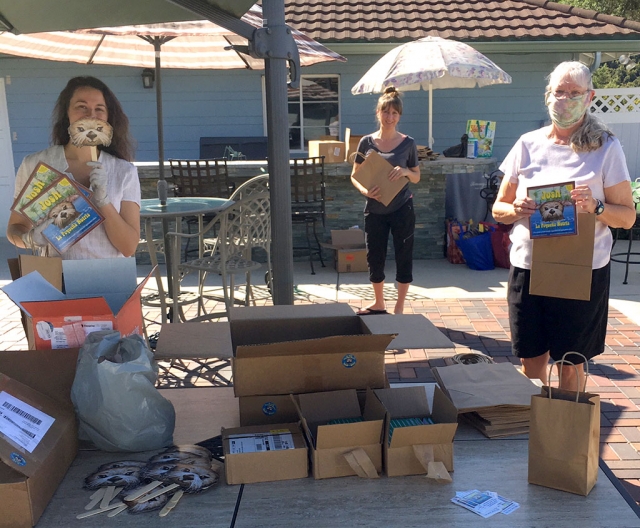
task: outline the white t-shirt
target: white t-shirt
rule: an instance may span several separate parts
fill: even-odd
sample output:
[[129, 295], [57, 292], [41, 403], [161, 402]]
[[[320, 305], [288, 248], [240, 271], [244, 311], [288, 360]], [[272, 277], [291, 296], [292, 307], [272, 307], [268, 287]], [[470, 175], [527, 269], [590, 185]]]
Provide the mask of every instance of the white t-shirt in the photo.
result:
[[[528, 187], [574, 181], [576, 185], [587, 184], [595, 197], [605, 202], [604, 189], [630, 179], [625, 157], [619, 140], [615, 137], [609, 137], [597, 151], [575, 153], [570, 146], [554, 144], [547, 136], [551, 127], [546, 127], [522, 135], [502, 163], [500, 169], [511, 184], [517, 184], [516, 198], [526, 198]], [[527, 269], [531, 268], [532, 241], [530, 237], [528, 217], [515, 222], [510, 237], [512, 244], [510, 259], [512, 266]], [[600, 269], [609, 262], [612, 240], [611, 230], [603, 223], [596, 220], [594, 251], [592, 269]]]
[[[137, 168], [132, 164], [105, 152], [100, 152], [99, 159], [108, 175], [107, 195], [115, 208], [119, 213], [122, 201], [130, 201], [140, 205], [141, 194]], [[123, 257], [122, 253], [115, 248], [108, 238], [103, 223], [95, 228], [61, 255], [63, 259], [76, 260], [100, 258], [110, 258]], [[17, 171], [14, 196], [14, 200], [26, 183], [28, 178], [39, 162], [43, 162], [73, 179], [73, 174], [68, 172], [68, 165], [64, 152], [64, 146], [56, 145], [42, 151], [26, 156]]]

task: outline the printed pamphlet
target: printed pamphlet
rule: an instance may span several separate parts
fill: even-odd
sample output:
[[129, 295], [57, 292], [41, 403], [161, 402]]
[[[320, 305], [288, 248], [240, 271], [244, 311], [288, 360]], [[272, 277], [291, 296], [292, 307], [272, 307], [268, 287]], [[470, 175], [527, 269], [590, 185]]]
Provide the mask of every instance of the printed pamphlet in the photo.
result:
[[530, 235], [532, 239], [555, 236], [577, 235], [576, 205], [571, 198], [571, 192], [575, 186], [574, 182], [565, 182], [560, 184], [541, 186], [529, 187], [527, 191], [528, 197], [535, 201], [537, 209], [530, 217], [529, 221], [530, 227]]
[[461, 506], [485, 518], [491, 517], [497, 513], [508, 515], [520, 507], [519, 503], [503, 497], [495, 492], [489, 491], [481, 492], [478, 490], [468, 490], [470, 491], [456, 492], [456, 496], [451, 499], [453, 503]]
[[472, 119], [467, 122], [467, 127], [466, 131], [470, 144], [475, 140], [477, 141], [477, 152], [474, 157], [482, 158], [491, 157], [493, 152], [493, 144], [495, 137], [496, 121], [476, 120]]
[[65, 175], [56, 180], [48, 187], [39, 192], [35, 198], [22, 207], [21, 213], [29, 219], [36, 228], [40, 228], [42, 234], [59, 253], [66, 251], [69, 247], [82, 238], [98, 225], [103, 222], [104, 218], [80, 189], [78, 185]]

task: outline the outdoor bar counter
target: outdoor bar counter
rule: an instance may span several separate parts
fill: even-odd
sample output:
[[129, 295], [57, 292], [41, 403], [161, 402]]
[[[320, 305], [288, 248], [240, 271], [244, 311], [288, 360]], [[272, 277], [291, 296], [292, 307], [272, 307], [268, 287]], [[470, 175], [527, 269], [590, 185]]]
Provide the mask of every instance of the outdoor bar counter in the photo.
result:
[[[416, 239], [414, 249], [414, 259], [438, 259], [444, 256], [445, 225], [445, 198], [448, 178], [451, 185], [455, 180], [455, 185], [465, 187], [468, 178], [469, 192], [477, 196], [477, 208], [483, 211], [487, 204], [480, 196], [478, 187], [484, 186], [484, 175], [489, 174], [497, 168], [499, 161], [495, 158], [445, 158], [441, 156], [438, 160], [420, 162], [421, 180], [419, 184], [412, 185], [416, 215]], [[352, 165], [347, 163], [326, 163], [325, 167], [326, 181], [326, 223], [323, 234], [319, 233], [322, 239], [329, 240], [331, 229], [344, 229], [357, 225], [363, 228], [363, 217], [364, 199], [352, 186], [350, 176]], [[238, 184], [252, 177], [267, 171], [267, 165], [266, 161], [229, 161], [228, 168], [230, 178], [237, 179]], [[158, 176], [157, 163], [137, 163], [142, 186], [143, 199], [157, 197], [156, 184]], [[304, 229], [299, 233], [294, 233], [295, 237], [304, 237]], [[164, 174], [170, 175], [168, 164]], [[322, 230], [322, 225], [318, 224], [318, 230]]]

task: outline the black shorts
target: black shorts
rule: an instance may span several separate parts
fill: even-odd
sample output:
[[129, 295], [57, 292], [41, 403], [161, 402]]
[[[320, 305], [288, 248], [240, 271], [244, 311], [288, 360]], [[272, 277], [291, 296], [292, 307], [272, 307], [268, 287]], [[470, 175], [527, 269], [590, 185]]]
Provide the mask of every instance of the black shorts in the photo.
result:
[[[509, 273], [508, 296], [510, 327], [513, 354], [520, 358], [533, 358], [542, 355], [548, 351], [554, 361], [560, 360], [566, 352], [575, 351], [590, 359], [604, 351], [608, 314], [610, 271], [610, 263], [605, 267], [592, 271], [591, 296], [589, 301], [562, 299], [529, 294], [530, 271], [512, 266]], [[566, 359], [576, 364], [583, 363], [583, 359], [576, 355], [569, 355]]]

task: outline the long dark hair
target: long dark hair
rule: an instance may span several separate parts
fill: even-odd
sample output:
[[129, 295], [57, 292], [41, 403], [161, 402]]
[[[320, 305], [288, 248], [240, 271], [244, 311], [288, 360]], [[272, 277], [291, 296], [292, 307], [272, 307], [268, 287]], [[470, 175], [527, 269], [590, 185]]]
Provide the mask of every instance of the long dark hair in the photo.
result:
[[97, 89], [103, 94], [108, 112], [108, 121], [113, 129], [113, 136], [111, 144], [107, 147], [99, 146], [98, 148], [127, 161], [133, 161], [135, 148], [133, 139], [129, 130], [129, 121], [114, 93], [99, 79], [89, 76], [81, 76], [70, 79], [58, 98], [52, 114], [53, 125], [52, 134], [52, 144], [57, 145], [66, 145], [70, 139], [68, 131], [69, 125], [68, 112], [71, 99], [77, 89], [87, 87]]

